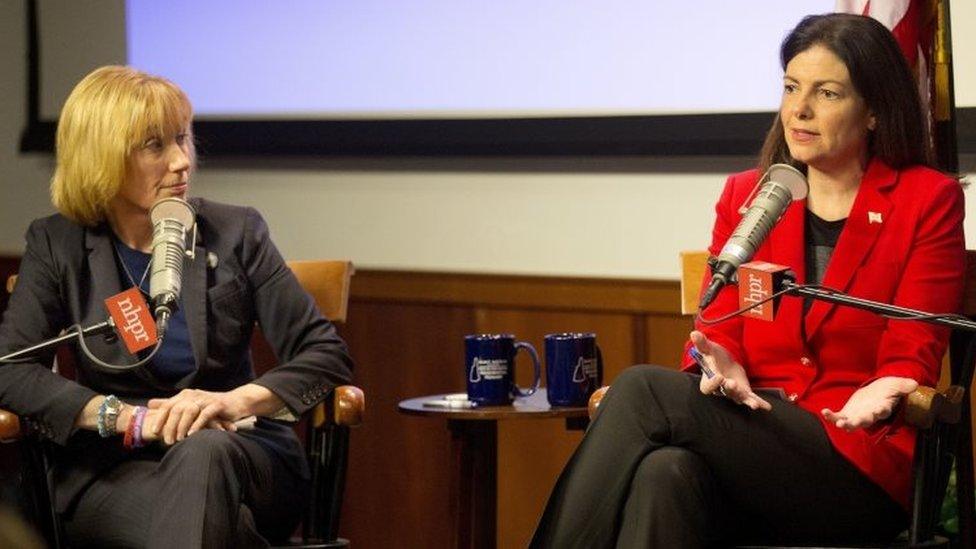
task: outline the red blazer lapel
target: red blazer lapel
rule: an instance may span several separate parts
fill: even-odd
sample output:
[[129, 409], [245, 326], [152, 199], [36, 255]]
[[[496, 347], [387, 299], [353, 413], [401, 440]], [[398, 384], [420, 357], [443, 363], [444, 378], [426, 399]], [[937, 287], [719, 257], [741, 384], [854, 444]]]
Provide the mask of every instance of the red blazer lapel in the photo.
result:
[[[846, 291], [857, 269], [868, 255], [889, 216], [892, 205], [886, 195], [886, 190], [897, 182], [897, 172], [878, 160], [872, 160], [862, 179], [856, 199], [833, 253], [824, 276], [823, 285], [841, 291]], [[807, 340], [811, 338], [835, 305], [820, 301], [814, 301], [805, 319], [805, 329]]]

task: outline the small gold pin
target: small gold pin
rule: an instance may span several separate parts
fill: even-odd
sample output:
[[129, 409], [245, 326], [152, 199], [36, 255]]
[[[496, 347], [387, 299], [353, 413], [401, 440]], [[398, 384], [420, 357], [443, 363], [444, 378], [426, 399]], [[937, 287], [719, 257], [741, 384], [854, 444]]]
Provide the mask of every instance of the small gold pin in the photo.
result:
[[868, 214], [868, 224], [876, 223], [880, 224], [883, 222], [881, 213], [877, 212], [869, 211]]

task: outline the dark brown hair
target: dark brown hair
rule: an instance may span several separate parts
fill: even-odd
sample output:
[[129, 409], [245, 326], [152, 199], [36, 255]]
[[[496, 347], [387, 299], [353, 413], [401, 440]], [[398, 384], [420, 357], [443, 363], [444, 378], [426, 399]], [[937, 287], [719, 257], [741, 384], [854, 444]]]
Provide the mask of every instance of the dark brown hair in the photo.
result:
[[[893, 35], [879, 22], [869, 17], [856, 15], [832, 13], [805, 17], [781, 44], [780, 59], [783, 70], [796, 55], [818, 45], [826, 47], [846, 65], [855, 88], [875, 117], [876, 126], [869, 137], [868, 150], [870, 155], [880, 159], [897, 170], [912, 165], [932, 165], [933, 154], [915, 80]], [[759, 159], [759, 168], [764, 172], [774, 163], [787, 163], [805, 171], [806, 166], [792, 158], [786, 144], [782, 122], [778, 113], [767, 135]]]

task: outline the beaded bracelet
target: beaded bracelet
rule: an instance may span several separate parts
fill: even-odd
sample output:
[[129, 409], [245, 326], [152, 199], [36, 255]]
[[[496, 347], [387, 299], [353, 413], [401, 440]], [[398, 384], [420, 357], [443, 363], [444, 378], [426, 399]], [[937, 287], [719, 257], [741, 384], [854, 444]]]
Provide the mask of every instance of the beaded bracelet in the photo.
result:
[[147, 408], [143, 406], [137, 406], [134, 410], [133, 414], [128, 424], [124, 437], [123, 444], [126, 449], [140, 448], [145, 445], [142, 435], [142, 429], [145, 417], [147, 412]]
[[107, 395], [100, 405], [96, 419], [96, 423], [98, 432], [101, 437], [106, 438], [113, 436], [117, 433], [117, 422], [118, 416], [123, 407], [123, 403], [114, 395]]

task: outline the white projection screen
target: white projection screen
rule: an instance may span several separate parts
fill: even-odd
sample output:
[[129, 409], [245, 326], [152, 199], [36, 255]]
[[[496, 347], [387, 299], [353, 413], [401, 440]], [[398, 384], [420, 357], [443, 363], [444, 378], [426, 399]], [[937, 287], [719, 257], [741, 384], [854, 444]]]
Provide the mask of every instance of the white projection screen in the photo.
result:
[[38, 49], [37, 118], [42, 131], [53, 123], [70, 87], [93, 66], [122, 62], [169, 78], [186, 90], [196, 110], [198, 136], [208, 154], [488, 154], [666, 154], [754, 154], [777, 106], [781, 85], [778, 46], [786, 34], [805, 14], [831, 12], [834, 0], [752, 0], [748, 2], [665, 0], [558, 1], [554, 0], [292, 0], [283, 3], [257, 0], [115, 0], [72, 2], [31, 0]]
[[833, 0], [754, 0], [749, 2], [613, 0], [589, 1], [542, 0], [413, 0], [292, 0], [286, 3], [249, 0], [168, 1], [130, 0], [126, 1], [127, 61], [136, 67], [172, 78], [189, 92], [201, 116], [218, 118], [465, 117], [575, 116], [769, 111], [777, 105], [781, 74], [776, 50], [784, 35], [804, 14], [831, 11]]

